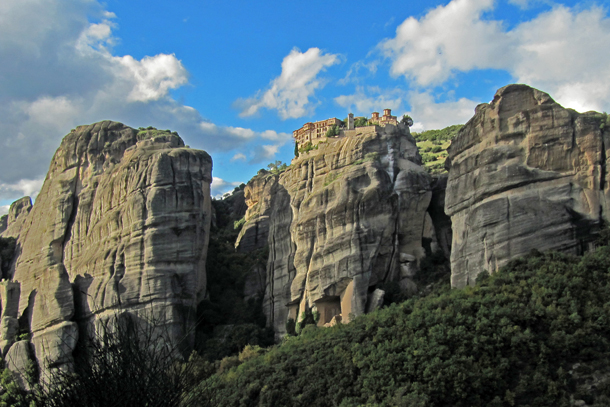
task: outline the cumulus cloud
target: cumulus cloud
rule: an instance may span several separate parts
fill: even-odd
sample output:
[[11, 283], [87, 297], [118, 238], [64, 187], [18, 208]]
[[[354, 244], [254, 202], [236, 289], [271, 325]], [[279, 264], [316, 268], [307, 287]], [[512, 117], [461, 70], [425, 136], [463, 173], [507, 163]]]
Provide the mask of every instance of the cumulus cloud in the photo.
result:
[[112, 34], [117, 25], [114, 21], [115, 16], [95, 0], [5, 0], [0, 3], [0, 109], [0, 193], [7, 199], [18, 198], [19, 189], [12, 188], [23, 180], [37, 179], [45, 175], [52, 154], [59, 144], [62, 136], [78, 125], [109, 119], [120, 121], [132, 126], [151, 125], [162, 128], [169, 128], [189, 137], [188, 143], [213, 153], [233, 150], [262, 139], [268, 140], [271, 133], [255, 131], [243, 128], [218, 126], [204, 119], [196, 109], [182, 104], [172, 98], [170, 92], [188, 83], [189, 74], [175, 54], [160, 54], [137, 59], [129, 55], [116, 56], [112, 48], [119, 40]]
[[389, 108], [395, 110], [400, 108], [403, 101], [404, 91], [400, 89], [395, 89], [385, 90], [378, 87], [366, 87], [358, 86], [355, 93], [350, 95], [340, 95], [334, 99], [335, 103], [351, 112], [362, 114], [369, 116], [374, 111], [380, 112], [383, 109]]
[[511, 47], [511, 41], [506, 36], [499, 21], [487, 21], [482, 19], [482, 14], [493, 8], [493, 0], [454, 0], [445, 6], [438, 6], [419, 20], [414, 17], [407, 18], [397, 29], [395, 38], [383, 41], [379, 46], [384, 54], [392, 60], [391, 74], [395, 76], [403, 75], [423, 86], [438, 84], [446, 81], [454, 70], [466, 71], [477, 68], [501, 68], [511, 61], [506, 49]]
[[0, 206], [0, 216], [2, 216], [8, 214], [9, 208], [10, 210], [10, 205], [4, 205]]
[[303, 53], [295, 47], [282, 61], [282, 71], [279, 77], [272, 80], [267, 90], [247, 99], [239, 99], [235, 104], [241, 111], [240, 116], [244, 117], [254, 115], [264, 108], [276, 110], [282, 119], [302, 117], [313, 112], [316, 103], [310, 101], [316, 90], [322, 88], [325, 84], [323, 80], [318, 78], [319, 73], [333, 65], [339, 63], [339, 56], [335, 54], [324, 54], [319, 48], [311, 48]]
[[407, 114], [414, 118], [414, 124], [411, 131], [419, 131], [435, 129], [440, 129], [454, 124], [465, 123], [473, 116], [475, 107], [479, 102], [464, 98], [454, 101], [436, 102], [430, 93], [409, 92], [408, 101], [411, 109]]
[[[378, 46], [381, 51], [391, 62], [390, 73], [395, 76], [403, 76], [421, 86], [426, 87], [445, 83], [456, 71], [464, 72], [479, 69], [501, 69], [510, 73], [516, 81], [528, 84], [550, 93], [560, 104], [580, 110], [604, 110], [610, 103], [610, 53], [603, 52], [610, 40], [610, 20], [605, 9], [595, 6], [588, 9], [570, 8], [559, 5], [509, 29], [502, 21], [485, 19], [484, 13], [493, 9], [494, 0], [453, 0], [449, 4], [435, 8], [420, 19], [409, 17], [397, 28], [396, 37], [382, 41]], [[526, 1], [515, 1], [526, 7]]]

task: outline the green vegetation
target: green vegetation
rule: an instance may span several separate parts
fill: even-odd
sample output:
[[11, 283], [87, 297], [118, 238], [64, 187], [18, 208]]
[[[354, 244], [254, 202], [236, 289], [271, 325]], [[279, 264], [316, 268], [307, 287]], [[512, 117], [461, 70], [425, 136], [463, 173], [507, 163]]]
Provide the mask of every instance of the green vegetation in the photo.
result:
[[412, 134], [416, 141], [417, 146], [422, 156], [422, 161], [425, 167], [432, 174], [445, 173], [444, 163], [447, 156], [447, 149], [450, 145], [452, 140], [464, 125], [453, 125], [440, 130], [430, 130], [419, 133], [413, 132]]
[[198, 311], [201, 322], [197, 329], [196, 350], [206, 361], [213, 362], [229, 356], [235, 355], [247, 345], [269, 346], [274, 343], [274, 332], [266, 327], [266, 319], [262, 310], [262, 295], [248, 300], [244, 299], [244, 287], [247, 276], [254, 266], [265, 268], [268, 255], [268, 249], [262, 249], [252, 253], [236, 253], [235, 244], [240, 228], [238, 224], [245, 221], [242, 214], [236, 216], [233, 212], [236, 199], [243, 199], [242, 190], [236, 188], [233, 194], [221, 200], [213, 200], [212, 204], [216, 214], [216, 221], [211, 230], [206, 268], [209, 297], [200, 304]]
[[299, 156], [299, 152], [298, 143], [295, 142], [294, 147], [294, 156], [297, 157]]
[[335, 172], [328, 173], [325, 178], [324, 184], [324, 188], [325, 187], [329, 185], [339, 178], [342, 174], [341, 171], [333, 171]]
[[237, 221], [234, 221], [234, 229], [240, 229], [246, 222], [246, 221], [245, 217], [244, 217]]
[[434, 144], [439, 144], [443, 142], [449, 141], [453, 139], [464, 125], [455, 125], [449, 126], [440, 130], [429, 130], [419, 133], [415, 132], [411, 133], [417, 142], [428, 141], [437, 142]]
[[278, 175], [285, 171], [288, 167], [288, 164], [284, 163], [282, 163], [282, 161], [277, 160], [273, 163], [269, 163], [267, 166], [268, 170], [272, 173], [276, 175]]
[[318, 145], [316, 145], [314, 146], [311, 142], [307, 142], [309, 143], [306, 143], [298, 149], [299, 153], [306, 153], [313, 150], [317, 150], [318, 149]]
[[405, 114], [400, 121], [400, 123], [405, 124], [409, 127], [411, 127], [413, 124], [413, 120], [410, 116]]
[[379, 155], [377, 152], [373, 152], [371, 153], [367, 153], [363, 159], [360, 159], [353, 162], [352, 165], [357, 165], [367, 162], [379, 161]]
[[365, 117], [356, 117], [354, 121], [354, 126], [357, 127], [363, 127], [368, 126], [370, 125], [369, 120]]
[[339, 127], [336, 125], [332, 125], [327, 131], [325, 135], [327, 137], [333, 137], [340, 134]]
[[[581, 258], [555, 253], [542, 254], [535, 252], [523, 259], [516, 260], [492, 276], [482, 273], [475, 287], [461, 289], [437, 288], [427, 296], [408, 300], [357, 318], [349, 324], [321, 329], [311, 325], [302, 328], [299, 336], [287, 338], [284, 343], [225, 372], [211, 376], [201, 385], [211, 393], [212, 405], [223, 406], [463, 406], [571, 406], [573, 400], [581, 400], [598, 407], [610, 405], [610, 376], [607, 369], [610, 358], [610, 247], [604, 246]], [[597, 378], [596, 387], [587, 389], [586, 382]]]
[[146, 127], [148, 128], [140, 127], [139, 126], [137, 136], [139, 141], [140, 140], [151, 138], [155, 138], [173, 135], [178, 136], [177, 132], [169, 130], [159, 130], [152, 126]]

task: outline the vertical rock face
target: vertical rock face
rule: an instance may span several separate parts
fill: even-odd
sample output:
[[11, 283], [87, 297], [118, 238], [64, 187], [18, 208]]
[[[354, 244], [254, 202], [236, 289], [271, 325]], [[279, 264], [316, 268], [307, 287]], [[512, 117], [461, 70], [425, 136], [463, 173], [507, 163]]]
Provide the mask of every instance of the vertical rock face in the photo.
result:
[[42, 370], [53, 364], [69, 363], [78, 335], [77, 322], [85, 324], [110, 318], [122, 312], [129, 312], [137, 317], [152, 319], [169, 331], [171, 340], [190, 346], [189, 330], [194, 322], [197, 302], [205, 295], [205, 265], [210, 219], [210, 189], [212, 162], [208, 153], [186, 148], [178, 136], [167, 131], [147, 130], [139, 131], [115, 122], [106, 121], [87, 126], [81, 126], [65, 137], [54, 156], [45, 182], [33, 208], [27, 216], [19, 233], [17, 255], [11, 274], [12, 280], [20, 284], [20, 292], [15, 309], [21, 328], [31, 331], [35, 355]]
[[18, 237], [25, 221], [32, 208], [31, 197], [24, 197], [10, 204], [9, 212], [4, 221], [5, 222], [3, 230], [1, 225], [0, 227], [0, 237]]
[[479, 105], [474, 116], [459, 133], [449, 149], [450, 168], [444, 209], [452, 219], [453, 239], [451, 255], [452, 285], [458, 287], [474, 284], [476, 275], [484, 270], [493, 272], [512, 258], [522, 255], [533, 249], [578, 252], [583, 250], [597, 229], [602, 218], [607, 219], [608, 185], [607, 159], [610, 133], [606, 125], [606, 116], [593, 112], [581, 114], [559, 106], [549, 95], [524, 85], [509, 85], [499, 90], [490, 104]]
[[296, 319], [306, 309], [317, 309], [321, 316], [319, 324], [330, 323], [333, 317], [341, 314], [343, 322], [366, 311], [368, 297], [379, 303], [379, 295], [369, 295], [378, 283], [402, 280], [406, 288], [413, 288], [412, 275], [403, 275], [401, 259], [407, 258], [415, 265], [425, 254], [422, 241], [434, 238], [434, 228], [426, 227], [427, 210], [431, 199], [430, 177], [421, 166], [414, 139], [409, 134], [408, 127], [389, 125], [385, 127], [356, 128], [358, 135], [331, 139], [318, 145], [318, 149], [301, 155], [280, 175], [262, 172], [246, 185], [245, 194], [249, 208], [237, 248], [263, 240], [270, 245], [264, 306], [270, 323], [280, 335], [284, 333], [287, 318]]

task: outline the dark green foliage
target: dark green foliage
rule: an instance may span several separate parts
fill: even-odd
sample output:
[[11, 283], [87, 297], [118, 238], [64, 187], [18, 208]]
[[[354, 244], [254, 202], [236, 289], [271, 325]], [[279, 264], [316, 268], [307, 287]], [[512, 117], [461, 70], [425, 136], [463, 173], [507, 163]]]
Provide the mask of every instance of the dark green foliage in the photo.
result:
[[354, 126], [357, 127], [363, 127], [368, 126], [370, 125], [369, 120], [365, 117], [356, 117], [354, 121]]
[[325, 329], [304, 329], [300, 336], [288, 338], [283, 344], [260, 357], [253, 358], [224, 374], [212, 376], [204, 382], [216, 406], [394, 406], [570, 406], [571, 398], [584, 400], [598, 406], [606, 405], [610, 394], [610, 373], [606, 373], [597, 389], [587, 390], [583, 383], [610, 364], [610, 248], [602, 247], [580, 258], [554, 253], [533, 253], [525, 259], [516, 260], [494, 275], [480, 277], [478, 286], [461, 289], [438, 288], [426, 297], [412, 299], [357, 318], [348, 324]]
[[453, 125], [440, 130], [429, 130], [419, 133], [411, 133], [417, 142], [429, 140], [433, 142], [440, 143], [451, 140], [456, 136], [459, 131], [464, 125]]
[[294, 156], [297, 157], [299, 156], [299, 152], [298, 143], [295, 142], [294, 149]]
[[296, 324], [294, 319], [293, 318], [289, 318], [285, 326], [287, 334], [292, 336], [296, 335]]
[[339, 134], [339, 127], [336, 125], [332, 125], [327, 131], [325, 135], [327, 137], [333, 137]]
[[410, 127], [413, 125], [413, 120], [410, 116], [405, 114], [402, 118], [400, 122], [400, 123], [405, 124]]
[[424, 153], [423, 155], [422, 153], [422, 162], [424, 163], [428, 162], [435, 161], [437, 160], [437, 156], [433, 154], [428, 153]]
[[74, 406], [101, 407], [122, 405], [127, 406], [193, 406], [198, 404], [189, 391], [200, 381], [208, 377], [212, 373], [194, 354], [184, 363], [178, 362], [177, 353], [162, 325], [153, 322], [150, 325], [125, 313], [112, 319], [110, 323], [94, 334], [82, 336], [74, 353], [75, 362], [73, 372], [52, 369], [46, 379], [47, 385], [36, 385], [31, 395], [37, 406]]
[[0, 250], [1, 266], [2, 278], [7, 278], [10, 266], [14, 257], [16, 246], [16, 239], [13, 237], [9, 237], [7, 238], [0, 238]]
[[265, 268], [268, 254], [268, 249], [262, 249], [252, 253], [237, 253], [234, 246], [241, 227], [234, 228], [236, 221], [231, 212], [233, 204], [232, 198], [212, 201], [216, 214], [216, 226], [211, 230], [206, 267], [209, 297], [198, 306], [199, 325], [197, 331], [196, 349], [202, 356], [211, 361], [218, 360], [241, 351], [247, 344], [268, 346], [274, 343], [274, 332], [266, 327], [266, 320], [262, 308], [262, 296], [245, 301], [243, 293], [247, 273], [255, 266]]

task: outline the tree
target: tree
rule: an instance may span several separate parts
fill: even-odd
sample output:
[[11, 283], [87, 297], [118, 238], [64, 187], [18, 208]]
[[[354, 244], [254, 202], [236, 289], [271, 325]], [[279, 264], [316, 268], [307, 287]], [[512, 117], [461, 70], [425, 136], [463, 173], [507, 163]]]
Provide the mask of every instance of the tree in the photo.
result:
[[409, 128], [410, 127], [413, 125], [413, 120], [410, 116], [405, 114], [402, 118], [401, 121], [402, 124], [406, 124]]
[[339, 134], [339, 129], [337, 125], [332, 125], [328, 130], [325, 135], [327, 136], [325, 137], [333, 137]]
[[281, 173], [281, 172], [285, 171], [288, 166], [286, 163], [282, 163], [282, 161], [278, 160], [277, 160], [273, 163], [268, 164], [267, 169], [268, 167], [269, 171], [276, 175]]
[[359, 117], [355, 119], [354, 124], [355, 127], [363, 127], [368, 126], [368, 119], [365, 117]]
[[299, 153], [298, 144], [299, 143], [295, 142], [294, 149], [294, 153], [295, 157], [299, 157]]

